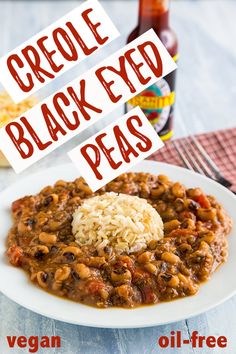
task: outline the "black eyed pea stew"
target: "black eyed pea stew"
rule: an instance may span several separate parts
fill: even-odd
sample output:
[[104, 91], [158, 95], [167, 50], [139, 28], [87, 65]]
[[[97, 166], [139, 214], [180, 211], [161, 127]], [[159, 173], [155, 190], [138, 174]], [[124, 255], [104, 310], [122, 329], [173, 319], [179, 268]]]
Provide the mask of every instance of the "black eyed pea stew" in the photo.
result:
[[[34, 196], [27, 196], [14, 202], [12, 206], [12, 212], [14, 223], [8, 235], [8, 247], [7, 254], [12, 265], [23, 268], [29, 274], [31, 280], [49, 292], [88, 305], [105, 308], [115, 306], [131, 308], [146, 304], [154, 304], [196, 294], [202, 281], [207, 281], [219, 265], [226, 261], [228, 249], [227, 238], [232, 226], [231, 220], [222, 207], [213, 196], [206, 196], [200, 188], [187, 189], [179, 182], [174, 183], [167, 177], [163, 175], [156, 176], [146, 173], [127, 173], [118, 177], [96, 193], [92, 193], [88, 186], [81, 177], [72, 182], [58, 181], [55, 185], [46, 187], [38, 194]], [[123, 254], [117, 255], [112, 248], [108, 246], [98, 252], [94, 246], [78, 247], [72, 234], [71, 222], [73, 213], [85, 198], [111, 191], [121, 193], [138, 196], [147, 200], [160, 214], [164, 223], [164, 238], [158, 241], [150, 241], [146, 249], [129, 255]]]

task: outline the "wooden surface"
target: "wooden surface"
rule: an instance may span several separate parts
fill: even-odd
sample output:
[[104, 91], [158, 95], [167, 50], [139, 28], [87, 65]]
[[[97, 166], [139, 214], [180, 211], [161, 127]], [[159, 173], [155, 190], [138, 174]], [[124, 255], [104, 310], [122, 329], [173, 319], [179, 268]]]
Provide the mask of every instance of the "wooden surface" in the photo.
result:
[[[180, 1], [172, 1], [172, 9], [171, 20], [180, 40], [180, 56], [177, 93], [177, 101], [175, 125], [175, 137], [189, 134], [231, 127], [236, 125], [235, 105], [236, 87], [235, 67], [236, 63], [236, 26], [235, 22], [236, 2], [227, 0], [211, 1]], [[60, 353], [73, 354], [78, 353], [123, 354], [161, 353], [155, 341], [161, 335], [169, 335], [171, 330], [181, 330], [186, 339], [193, 330], [198, 330], [201, 335], [227, 335], [229, 344], [227, 350], [211, 349], [193, 349], [186, 347], [177, 350], [167, 349], [162, 352], [187, 354], [198, 353], [236, 353], [236, 297], [208, 312], [192, 319], [169, 325], [146, 329], [124, 330], [116, 330], [96, 329], [71, 325], [48, 319], [33, 313], [19, 306], [1, 294], [0, 299], [0, 352], [4, 354], [14, 352], [7, 349], [5, 335], [60, 335], [62, 339], [62, 349], [58, 350], [39, 351], [39, 353]], [[6, 54], [10, 50], [76, 6], [79, 2], [71, 1], [41, 1], [2, 1], [0, 5], [0, 55]], [[41, 97], [46, 96], [113, 52], [124, 44], [128, 33], [135, 25], [137, 17], [137, 1], [106, 1], [102, 2], [106, 10], [121, 32], [121, 37], [101, 51], [60, 78], [39, 93]], [[66, 162], [68, 159], [65, 152], [96, 131], [116, 118], [123, 112], [121, 108], [96, 126], [85, 132], [82, 137], [74, 139], [17, 177], [11, 169], [0, 169], [0, 190], [28, 174], [45, 167]], [[13, 350], [16, 354], [25, 352], [22, 350]]]

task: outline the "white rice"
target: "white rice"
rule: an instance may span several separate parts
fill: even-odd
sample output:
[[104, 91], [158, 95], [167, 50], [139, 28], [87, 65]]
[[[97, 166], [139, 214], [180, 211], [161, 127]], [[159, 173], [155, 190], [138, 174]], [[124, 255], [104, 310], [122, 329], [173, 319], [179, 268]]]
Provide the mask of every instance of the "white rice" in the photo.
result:
[[85, 200], [81, 206], [76, 210], [73, 216], [72, 229], [74, 235], [77, 243], [81, 246], [86, 245], [94, 245], [98, 251], [107, 246], [111, 246], [118, 254], [125, 253], [129, 254], [146, 248], [150, 240], [158, 240], [163, 237], [163, 223], [161, 217], [157, 212], [146, 200], [135, 196], [131, 196], [123, 194], [119, 194], [111, 192], [100, 196], [96, 196]]

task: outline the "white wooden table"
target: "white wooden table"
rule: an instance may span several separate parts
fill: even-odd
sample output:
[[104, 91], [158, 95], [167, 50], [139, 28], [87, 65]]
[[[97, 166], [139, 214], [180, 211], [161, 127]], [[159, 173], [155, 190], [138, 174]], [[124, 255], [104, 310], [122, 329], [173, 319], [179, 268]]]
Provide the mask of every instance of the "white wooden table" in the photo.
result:
[[[236, 63], [236, 1], [223, 0], [215, 1], [211, 0], [187, 1], [176, 0], [172, 2], [171, 17], [172, 26], [177, 32], [180, 43], [180, 55], [175, 126], [175, 137], [183, 136], [189, 133], [197, 133], [236, 126], [235, 102], [236, 94], [236, 79], [235, 75]], [[70, 354], [81, 353], [116, 354], [120, 353], [127, 354], [159, 353], [156, 339], [161, 335], [169, 335], [172, 330], [181, 330], [186, 339], [193, 330], [198, 330], [201, 335], [226, 335], [228, 339], [228, 349], [194, 349], [189, 348], [177, 349], [165, 349], [166, 354], [177, 352], [182, 354], [195, 353], [236, 353], [236, 297], [208, 312], [192, 319], [169, 325], [147, 329], [117, 330], [96, 329], [71, 325], [46, 318], [33, 313], [19, 306], [0, 294], [0, 352], [6, 354], [14, 352], [7, 349], [5, 335], [60, 335], [62, 339], [62, 346], [60, 350], [39, 351], [38, 353], [63, 353]], [[76, 6], [79, 2], [71, 1], [2, 1], [0, 5], [0, 55], [4, 54]], [[121, 32], [121, 37], [88, 60], [64, 75], [39, 93], [41, 97], [48, 95], [116, 50], [123, 45], [129, 32], [134, 28], [137, 18], [137, 1], [102, 1], [103, 5]], [[0, 191], [18, 179], [48, 166], [69, 162], [65, 152], [96, 131], [123, 113], [121, 108], [100, 123], [84, 133], [82, 137], [74, 139], [23, 173], [18, 176], [10, 169], [0, 169]], [[23, 350], [15, 350], [14, 354], [23, 353]]]

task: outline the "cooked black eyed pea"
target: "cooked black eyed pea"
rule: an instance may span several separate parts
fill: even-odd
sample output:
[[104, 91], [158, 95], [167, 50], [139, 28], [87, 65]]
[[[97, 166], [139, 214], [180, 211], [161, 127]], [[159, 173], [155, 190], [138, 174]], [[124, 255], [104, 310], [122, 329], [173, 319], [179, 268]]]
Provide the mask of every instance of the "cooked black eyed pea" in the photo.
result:
[[171, 279], [168, 281], [167, 280], [167, 284], [170, 288], [171, 287], [175, 288], [178, 287], [179, 283], [179, 279], [177, 275], [172, 275]]
[[209, 255], [210, 246], [204, 241], [202, 241], [201, 240], [199, 249], [193, 253], [192, 253], [190, 257], [193, 262], [196, 263], [202, 263], [200, 262], [204, 261], [205, 257]]
[[73, 197], [73, 198], [69, 200], [68, 204], [71, 205], [80, 205], [81, 201], [81, 198], [77, 196]]
[[89, 195], [93, 194], [92, 190], [90, 188], [83, 178], [80, 178], [75, 181], [76, 182], [76, 186], [80, 191], [86, 193], [84, 194]]
[[157, 199], [158, 198], [164, 193], [165, 193], [166, 189], [167, 189], [165, 185], [163, 184], [158, 185], [156, 188], [152, 188], [151, 191], [151, 196], [153, 199]]
[[52, 193], [54, 194], [51, 194], [52, 199], [53, 203], [57, 204], [59, 200], [59, 198], [58, 194]]
[[47, 287], [47, 283], [45, 282], [47, 282], [48, 274], [42, 271], [38, 271], [40, 272], [37, 272], [36, 279], [37, 277], [37, 281], [40, 287], [46, 288]]
[[160, 260], [161, 258], [161, 256], [163, 252], [161, 249], [157, 248], [155, 252], [155, 258], [156, 260]]
[[189, 211], [186, 210], [180, 213], [179, 214], [178, 216], [179, 220], [184, 221], [186, 219], [193, 219], [191, 220], [196, 221], [196, 217], [195, 214]]
[[181, 224], [181, 228], [189, 229], [191, 230], [195, 230], [196, 226], [196, 224], [194, 220], [192, 219], [185, 219]]
[[176, 213], [174, 209], [170, 207], [169, 206], [166, 210], [166, 211], [160, 213], [162, 218], [164, 221], [168, 221], [172, 220], [176, 218]]
[[183, 185], [182, 186], [179, 182], [175, 182], [177, 183], [174, 183], [171, 189], [173, 195], [177, 198], [183, 198], [185, 195], [185, 189]]
[[178, 275], [179, 280], [182, 285], [187, 286], [189, 282], [188, 281], [187, 277], [184, 275], [180, 273]]
[[217, 214], [216, 209], [213, 208], [209, 209], [199, 208], [197, 212], [197, 214], [198, 218], [202, 221], [209, 221], [207, 220], [213, 221], [215, 219], [216, 215]]
[[56, 243], [57, 239], [57, 236], [54, 234], [50, 234], [45, 232], [41, 232], [39, 235], [39, 240], [43, 243], [47, 243], [52, 244]]
[[201, 270], [198, 275], [200, 280], [204, 281], [209, 279], [212, 268], [214, 261], [214, 259], [212, 255], [211, 254], [207, 254], [204, 259], [204, 263], [202, 267], [201, 266]]
[[199, 220], [197, 221], [196, 222], [196, 230], [201, 233], [203, 232], [207, 232], [209, 230], [206, 229], [205, 231], [205, 227], [203, 222]]
[[52, 191], [53, 190], [52, 186], [47, 186], [43, 188], [40, 193], [42, 195], [49, 195]]
[[191, 245], [188, 244], [188, 243], [184, 243], [182, 244], [178, 247], [178, 251], [182, 254], [183, 254], [183, 255], [188, 253], [192, 251], [192, 249]]
[[103, 300], [107, 300], [109, 296], [109, 292], [105, 289], [103, 288], [99, 290], [99, 294], [100, 296]]
[[130, 285], [125, 284], [115, 288], [115, 290], [119, 297], [120, 297], [126, 300], [129, 300], [131, 295], [132, 295], [133, 291], [132, 287], [128, 286]]
[[191, 272], [182, 262], [179, 267], [180, 272], [185, 275], [188, 276], [190, 276]]
[[148, 251], [145, 252], [139, 255], [137, 260], [139, 261], [137, 262], [142, 264], [150, 262], [153, 257], [153, 253], [152, 253]]
[[157, 212], [161, 214], [161, 213], [165, 212], [167, 208], [167, 204], [166, 203], [162, 201], [158, 201], [156, 205], [155, 206], [155, 210], [156, 208]]
[[190, 277], [186, 276], [181, 273], [178, 273], [178, 275], [179, 281], [181, 286], [188, 290], [187, 294], [190, 295], [195, 294], [199, 287], [198, 285], [193, 283]]
[[158, 243], [159, 242], [155, 240], [151, 240], [148, 244], [148, 248], [152, 250], [156, 249]]
[[46, 207], [47, 207], [52, 203], [53, 199], [51, 196], [51, 195], [47, 196], [46, 196], [42, 203], [43, 206]]
[[195, 211], [199, 208], [199, 204], [193, 200], [191, 199], [187, 199], [189, 198], [185, 199], [184, 203], [186, 208], [191, 211]]
[[217, 211], [217, 216], [218, 220], [222, 223], [224, 223], [225, 217], [225, 212], [224, 214], [223, 210], [219, 209]]
[[34, 223], [35, 225], [35, 220], [30, 218], [26, 218], [26, 219], [21, 220], [18, 224], [17, 228], [19, 233], [20, 234], [24, 235], [26, 233], [32, 230]]
[[166, 282], [170, 281], [172, 277], [172, 275], [168, 273], [165, 273], [161, 272], [160, 274], [159, 272], [158, 278], [158, 282], [164, 282], [162, 281]]
[[129, 282], [132, 278], [131, 272], [126, 268], [124, 267], [120, 267], [120, 268], [113, 270], [111, 274], [111, 280], [116, 283], [121, 283], [121, 284]]
[[[108, 183], [107, 186], [109, 186], [115, 184], [116, 182], [120, 182], [120, 181], [122, 182], [123, 180], [128, 178], [128, 174], [126, 173], [122, 173], [124, 174], [120, 175], [113, 180], [113, 181]], [[135, 178], [135, 173], [134, 176], [133, 178]]]
[[[141, 183], [140, 182], [139, 190], [140, 196], [144, 197], [145, 198], [149, 196], [149, 189]], [[131, 193], [132, 195], [131, 186], [129, 182], [128, 182], [124, 182], [122, 185], [122, 193], [130, 195]], [[119, 188], [117, 188], [117, 192], [119, 193], [120, 192]]]
[[50, 220], [48, 224], [49, 229], [54, 232], [60, 230], [62, 227], [63, 223], [60, 221]]
[[100, 256], [104, 256], [104, 257], [109, 259], [112, 255], [113, 254], [113, 250], [112, 247], [107, 246], [98, 250], [98, 255]]
[[58, 180], [55, 184], [55, 187], [66, 187], [67, 186], [67, 182], [66, 182], [62, 180]]
[[200, 244], [199, 251], [204, 252], [206, 255], [209, 251], [210, 247], [205, 241], [201, 241]]
[[207, 233], [209, 230], [209, 225], [207, 226], [206, 222], [203, 222], [199, 220], [196, 223], [196, 229], [199, 233], [200, 234]]
[[69, 254], [73, 254], [74, 258], [77, 256], [83, 255], [82, 254], [82, 252], [80, 248], [75, 246], [68, 246], [69, 247], [65, 247], [63, 250], [63, 255]]
[[75, 259], [76, 258], [74, 254], [70, 252], [65, 252], [63, 255], [68, 263], [71, 262], [73, 262]]
[[151, 263], [148, 263], [144, 265], [144, 269], [146, 270], [150, 273], [156, 275], [158, 270], [156, 266], [155, 265]]
[[45, 198], [43, 202], [43, 206], [47, 207], [48, 206], [52, 203], [53, 203], [57, 204], [59, 199], [58, 195], [54, 193], [52, 194], [51, 194], [45, 197]]
[[209, 244], [213, 242], [215, 238], [215, 236], [214, 232], [210, 231], [206, 232], [204, 232], [203, 235], [199, 235], [204, 237], [202, 237], [202, 241], [204, 241]]
[[38, 226], [42, 226], [46, 224], [47, 223], [49, 219], [48, 218], [48, 214], [43, 212], [39, 212], [37, 216], [37, 221], [36, 221]]
[[195, 243], [196, 239], [197, 238], [193, 235], [189, 235], [191, 236], [188, 236], [187, 240], [188, 244], [193, 245]]
[[174, 207], [177, 212], [180, 212], [184, 210], [185, 208], [185, 203], [183, 199], [179, 198], [177, 198], [174, 202]]
[[161, 259], [171, 264], [178, 264], [176, 263], [180, 262], [180, 258], [176, 255], [172, 253], [168, 252], [164, 252], [161, 256]]
[[63, 281], [69, 278], [71, 270], [71, 268], [67, 266], [63, 266], [62, 268], [58, 268], [55, 273], [54, 277], [56, 281]]
[[62, 203], [62, 204], [66, 202], [68, 200], [69, 196], [66, 192], [65, 194], [61, 194], [60, 197], [60, 203]]
[[226, 245], [225, 243], [222, 247], [224, 248], [220, 251], [222, 252], [220, 253], [224, 260], [228, 257], [227, 243]]
[[105, 246], [103, 250], [105, 255], [111, 255], [113, 251], [112, 247], [108, 246], [106, 246], [106, 248]]
[[97, 268], [101, 268], [105, 263], [106, 265], [106, 261], [105, 257], [101, 256], [103, 257], [90, 257], [87, 263], [89, 266]]
[[26, 225], [31, 227], [31, 228], [35, 225], [36, 221], [34, 218], [27, 218], [25, 221], [25, 223]]
[[190, 265], [191, 263], [194, 264], [200, 264], [204, 262], [205, 262], [205, 256], [201, 255], [202, 256], [192, 255], [191, 256], [190, 261]]
[[39, 259], [43, 258], [43, 256], [47, 255], [49, 252], [49, 248], [47, 246], [41, 245], [36, 246], [32, 247], [30, 254], [31, 252], [35, 258]]
[[166, 183], [166, 184], [170, 183], [170, 179], [165, 175], [159, 175], [158, 177], [158, 181], [162, 183]]
[[165, 233], [168, 233], [175, 229], [178, 229], [180, 226], [180, 222], [176, 219], [172, 220], [168, 222], [165, 222], [164, 225], [164, 229]]
[[52, 285], [52, 290], [57, 291], [61, 289], [62, 285], [62, 281], [56, 280], [55, 280]]
[[[141, 181], [140, 186], [139, 194], [141, 198], [148, 198], [150, 194], [150, 189], [148, 185], [144, 182], [142, 182]], [[129, 195], [130, 186], [128, 186], [128, 193]], [[125, 192], [126, 194], [126, 191]]]
[[199, 188], [195, 188], [191, 189], [188, 189], [186, 192], [187, 196], [192, 199], [196, 198], [202, 195], [203, 193], [201, 189]]
[[174, 206], [174, 202], [176, 199], [175, 195], [173, 195], [170, 191], [166, 191], [162, 196], [162, 200], [169, 203]]
[[78, 274], [80, 279], [86, 279], [90, 277], [91, 273], [90, 268], [85, 265], [81, 263], [79, 263], [75, 265], [75, 270], [77, 274]]
[[164, 282], [167, 286], [175, 288], [178, 287], [179, 283], [179, 279], [177, 275], [175, 275], [168, 273], [160, 273], [158, 276], [158, 282]]

